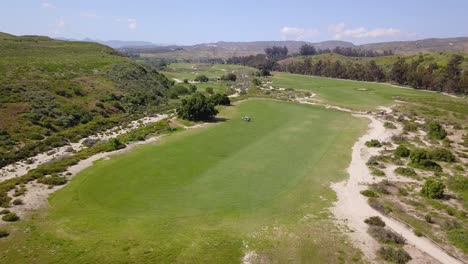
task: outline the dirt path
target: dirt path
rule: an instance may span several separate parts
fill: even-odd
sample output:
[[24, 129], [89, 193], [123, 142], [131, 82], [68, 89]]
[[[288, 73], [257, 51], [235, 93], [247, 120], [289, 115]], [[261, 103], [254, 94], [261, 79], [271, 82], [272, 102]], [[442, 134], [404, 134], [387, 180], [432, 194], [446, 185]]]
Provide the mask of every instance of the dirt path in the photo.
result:
[[378, 149], [372, 149], [365, 147], [365, 142], [371, 139], [377, 139], [380, 141], [388, 140], [392, 133], [391, 131], [384, 129], [383, 122], [370, 115], [355, 114], [354, 116], [368, 118], [370, 119], [369, 129], [366, 135], [362, 136], [355, 144], [352, 149], [352, 158], [351, 163], [348, 168], [350, 179], [331, 185], [337, 194], [338, 200], [334, 205], [332, 211], [337, 219], [343, 222], [354, 231], [350, 235], [352, 240], [360, 247], [363, 252], [370, 260], [375, 261], [376, 257], [375, 253], [380, 247], [377, 241], [372, 238], [367, 232], [368, 225], [364, 223], [364, 219], [369, 217], [378, 215], [384, 220], [388, 227], [403, 236], [407, 241], [408, 245], [405, 247], [413, 257], [413, 263], [433, 263], [437, 261], [441, 263], [462, 263], [451, 256], [429, 240], [423, 237], [417, 237], [412, 230], [408, 229], [405, 225], [391, 218], [384, 216], [367, 204], [367, 198], [360, 194], [360, 191], [366, 189], [366, 185], [376, 181], [365, 164], [369, 157], [378, 153]]

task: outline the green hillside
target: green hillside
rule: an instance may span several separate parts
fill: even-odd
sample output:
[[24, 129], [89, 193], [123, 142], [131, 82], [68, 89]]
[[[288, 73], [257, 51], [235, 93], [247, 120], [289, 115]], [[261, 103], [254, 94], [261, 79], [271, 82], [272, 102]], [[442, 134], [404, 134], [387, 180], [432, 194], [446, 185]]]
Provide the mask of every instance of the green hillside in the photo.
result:
[[63, 145], [65, 141], [77, 139], [116, 124], [144, 112], [153, 112], [167, 104], [167, 95], [170, 91], [170, 82], [161, 74], [156, 71], [124, 57], [109, 47], [94, 43], [80, 42], [69, 42], [54, 40], [47, 37], [31, 36], [18, 37], [0, 32], [0, 166], [4, 165], [55, 146]]

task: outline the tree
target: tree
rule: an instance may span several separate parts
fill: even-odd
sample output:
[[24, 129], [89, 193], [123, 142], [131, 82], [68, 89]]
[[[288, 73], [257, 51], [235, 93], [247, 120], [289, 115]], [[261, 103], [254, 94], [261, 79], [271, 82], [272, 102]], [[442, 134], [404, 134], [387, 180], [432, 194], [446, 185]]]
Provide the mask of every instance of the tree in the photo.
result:
[[405, 60], [405, 59], [400, 57], [393, 65], [393, 66], [390, 73], [390, 77], [392, 81], [394, 81], [399, 84], [406, 84], [407, 82], [407, 78], [408, 66]]
[[309, 44], [305, 44], [300, 47], [300, 55], [306, 56], [309, 55], [316, 55], [317, 53], [317, 52], [314, 46]]
[[215, 93], [217, 94], [212, 95], [209, 100], [210, 100], [211, 103], [215, 105], [230, 105], [231, 102], [230, 101], [229, 97], [227, 95], [223, 94]]
[[191, 93], [195, 93], [197, 90], [197, 86], [193, 85], [191, 85], [189, 86], [190, 92]]
[[193, 121], [208, 120], [213, 118], [218, 112], [214, 107], [214, 105], [210, 102], [207, 99], [203, 94], [199, 93], [195, 93], [191, 98], [187, 99], [182, 99], [181, 103], [177, 109], [177, 114], [180, 118]]
[[288, 50], [286, 46], [282, 47], [272, 46], [274, 47], [268, 48], [267, 48], [264, 50], [267, 57], [273, 60], [278, 60], [278, 59], [286, 57], [288, 53]]
[[426, 197], [433, 199], [439, 199], [444, 197], [444, 193], [445, 185], [439, 180], [435, 178], [428, 178], [425, 182], [421, 190], [421, 194]]
[[198, 82], [208, 82], [209, 80], [209, 78], [207, 76], [203, 75], [198, 75], [197, 77], [196, 75], [195, 81]]

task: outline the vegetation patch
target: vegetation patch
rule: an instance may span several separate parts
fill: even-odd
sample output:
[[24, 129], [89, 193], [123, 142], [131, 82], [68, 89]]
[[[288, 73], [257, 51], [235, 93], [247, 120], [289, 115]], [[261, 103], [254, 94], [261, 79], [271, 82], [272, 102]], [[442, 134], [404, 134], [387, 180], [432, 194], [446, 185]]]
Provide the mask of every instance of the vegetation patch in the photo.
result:
[[437, 179], [432, 177], [425, 180], [425, 182], [422, 188], [420, 193], [424, 196], [433, 199], [440, 199], [444, 197], [445, 184], [441, 181]]
[[367, 189], [369, 190], [364, 190], [360, 192], [363, 195], [367, 197], [379, 197], [379, 195], [375, 192], [372, 190], [371, 190]]
[[418, 176], [415, 170], [411, 168], [403, 167], [398, 167], [394, 170], [397, 174], [413, 178], [416, 178]]
[[4, 238], [9, 236], [10, 235], [9, 232], [5, 231], [7, 230], [0, 229], [0, 238]]
[[369, 225], [374, 226], [385, 227], [386, 224], [385, 223], [379, 216], [373, 216], [364, 220], [365, 223]]
[[377, 252], [378, 256], [379, 256], [384, 260], [391, 262], [391, 263], [404, 264], [412, 260], [411, 256], [405, 251], [403, 249], [397, 248], [397, 249], [390, 246], [385, 246], [380, 248]]
[[365, 144], [368, 147], [374, 147], [378, 148], [382, 146], [381, 142], [375, 139], [371, 139], [373, 140], [366, 141]]
[[369, 234], [377, 240], [382, 243], [391, 244], [406, 244], [405, 240], [402, 236], [398, 234], [393, 231], [381, 226], [375, 225], [371, 225], [368, 230]]
[[8, 222], [15, 222], [19, 220], [20, 219], [19, 216], [18, 217], [16, 213], [9, 212], [11, 213], [8, 213], [2, 216], [2, 220]]

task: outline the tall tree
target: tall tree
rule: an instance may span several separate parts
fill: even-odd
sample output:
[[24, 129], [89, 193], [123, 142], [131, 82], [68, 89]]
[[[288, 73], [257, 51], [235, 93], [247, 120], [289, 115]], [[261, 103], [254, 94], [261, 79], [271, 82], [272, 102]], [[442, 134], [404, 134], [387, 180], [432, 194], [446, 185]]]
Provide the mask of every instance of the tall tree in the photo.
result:
[[316, 55], [317, 53], [317, 51], [313, 45], [307, 44], [305, 44], [300, 47], [300, 55], [306, 56], [309, 55]]
[[400, 57], [400, 59], [399, 57], [395, 63], [394, 63], [390, 73], [390, 79], [395, 82], [399, 84], [406, 84], [407, 82], [407, 76], [408, 66], [404, 58]]

